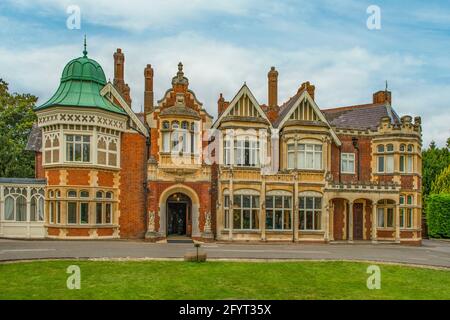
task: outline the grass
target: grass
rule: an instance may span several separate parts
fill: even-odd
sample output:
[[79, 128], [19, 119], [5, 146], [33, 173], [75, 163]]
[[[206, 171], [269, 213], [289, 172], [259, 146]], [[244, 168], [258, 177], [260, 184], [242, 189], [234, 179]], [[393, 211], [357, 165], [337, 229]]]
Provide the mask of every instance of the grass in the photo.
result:
[[[381, 290], [368, 290], [366, 286], [368, 263], [350, 262], [273, 262], [263, 263], [241, 262], [222, 262], [190, 263], [178, 261], [81, 261], [61, 261], [42, 261], [0, 264], [0, 299], [276, 299], [440, 299], [450, 299], [450, 271], [390, 265], [379, 265], [381, 269]], [[69, 265], [79, 265], [81, 272], [81, 290], [67, 290], [66, 283], [68, 276], [66, 270]]]

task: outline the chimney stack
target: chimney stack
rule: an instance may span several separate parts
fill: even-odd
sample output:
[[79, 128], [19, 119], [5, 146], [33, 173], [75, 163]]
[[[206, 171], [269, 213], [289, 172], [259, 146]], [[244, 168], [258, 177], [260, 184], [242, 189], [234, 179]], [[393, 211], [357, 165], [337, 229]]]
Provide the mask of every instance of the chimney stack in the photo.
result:
[[130, 92], [130, 87], [125, 83], [124, 78], [124, 67], [125, 57], [120, 48], [118, 48], [114, 54], [114, 77], [113, 84], [117, 90], [122, 96], [129, 106], [131, 107], [131, 101], [132, 103]]
[[222, 93], [220, 93], [220, 96], [218, 102], [218, 116], [220, 116], [227, 108], [229, 106], [229, 102], [225, 100]]
[[153, 83], [154, 71], [151, 65], [147, 64], [146, 68], [144, 70], [145, 83], [144, 100], [144, 111], [145, 115], [149, 114], [153, 109], [154, 104], [154, 100]]
[[383, 91], [379, 91], [373, 94], [373, 102], [374, 104], [378, 104], [389, 103], [390, 105], [392, 104], [392, 100], [391, 91], [385, 90]]
[[125, 57], [120, 48], [118, 48], [114, 54], [114, 84], [118, 89], [122, 91], [124, 84], [124, 67]]
[[269, 108], [278, 106], [278, 96], [277, 98], [278, 90], [278, 71], [276, 71], [275, 67], [272, 66], [271, 69], [268, 74], [268, 104]]
[[302, 84], [298, 91], [299, 92], [303, 90], [306, 90], [313, 100], [315, 99], [315, 86], [310, 84], [310, 82], [308, 81], [303, 83]]

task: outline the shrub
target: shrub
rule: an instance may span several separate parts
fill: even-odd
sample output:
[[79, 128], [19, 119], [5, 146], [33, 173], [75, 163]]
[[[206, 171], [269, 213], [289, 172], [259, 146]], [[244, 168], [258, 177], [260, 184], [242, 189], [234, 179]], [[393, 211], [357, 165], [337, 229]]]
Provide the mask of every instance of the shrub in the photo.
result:
[[440, 238], [450, 238], [450, 194], [435, 194], [429, 196], [427, 200], [427, 215], [428, 233], [431, 237]]

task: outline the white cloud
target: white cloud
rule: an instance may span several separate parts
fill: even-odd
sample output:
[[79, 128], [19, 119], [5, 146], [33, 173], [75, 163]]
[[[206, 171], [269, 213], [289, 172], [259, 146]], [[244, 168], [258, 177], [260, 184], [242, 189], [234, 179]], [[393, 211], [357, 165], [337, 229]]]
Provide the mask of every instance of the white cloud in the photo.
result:
[[141, 31], [151, 27], [156, 27], [183, 26], [187, 19], [194, 20], [200, 20], [210, 14], [218, 13], [238, 16], [247, 14], [250, 9], [262, 4], [255, 0], [233, 0], [229, 1], [217, 0], [135, 0], [131, 1], [113, 0], [7, 0], [15, 7], [29, 10], [32, 9], [43, 14], [55, 14], [65, 15], [67, 8], [71, 5], [78, 5], [81, 10], [82, 24], [84, 20], [94, 24], [118, 28], [135, 31]]

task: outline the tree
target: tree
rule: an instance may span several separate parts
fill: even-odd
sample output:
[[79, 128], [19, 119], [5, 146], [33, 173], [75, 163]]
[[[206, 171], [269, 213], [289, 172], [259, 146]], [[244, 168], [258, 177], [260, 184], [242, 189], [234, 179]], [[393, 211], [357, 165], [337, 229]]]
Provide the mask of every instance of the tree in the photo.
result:
[[422, 152], [423, 170], [423, 193], [424, 197], [428, 196], [431, 193], [432, 183], [441, 172], [450, 165], [450, 150], [448, 146], [442, 148], [438, 148], [434, 142], [431, 142], [430, 147]]
[[9, 91], [8, 84], [2, 79], [0, 79], [0, 177], [34, 177], [34, 154], [25, 150], [26, 145], [32, 126], [36, 121], [36, 117], [33, 108], [37, 100], [35, 96], [28, 94], [19, 94], [15, 93], [11, 94]]
[[442, 193], [450, 194], [450, 165], [440, 173], [432, 184], [431, 193], [434, 194], [444, 194]]

